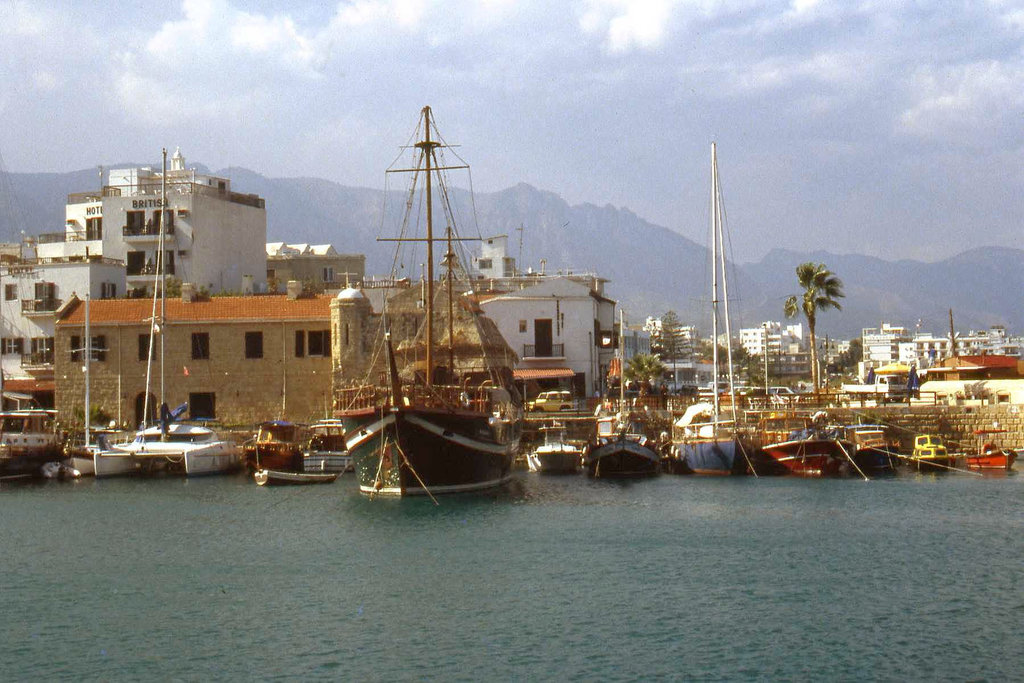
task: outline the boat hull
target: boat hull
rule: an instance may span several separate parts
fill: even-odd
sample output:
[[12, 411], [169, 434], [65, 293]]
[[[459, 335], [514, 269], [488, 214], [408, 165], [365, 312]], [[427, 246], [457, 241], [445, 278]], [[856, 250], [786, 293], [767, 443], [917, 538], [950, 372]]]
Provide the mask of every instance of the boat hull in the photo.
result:
[[345, 424], [347, 449], [351, 455], [361, 493], [394, 496], [431, 495], [483, 490], [500, 486], [510, 479], [513, 459], [519, 442], [520, 423], [496, 419], [490, 414], [404, 406], [397, 408], [378, 408], [340, 413], [340, 417]]
[[296, 485], [325, 484], [334, 482], [340, 474], [336, 473], [307, 473], [259, 469], [254, 474], [254, 479], [258, 486]]
[[901, 459], [895, 452], [885, 448], [869, 447], [860, 447], [853, 453], [853, 459], [859, 469], [865, 473], [884, 474], [894, 473]]
[[560, 474], [572, 474], [578, 472], [581, 466], [581, 451], [577, 448], [567, 447], [563, 448], [540, 448], [526, 456], [530, 472]]
[[584, 459], [588, 474], [596, 478], [637, 478], [657, 476], [661, 473], [661, 457], [644, 439], [631, 438], [628, 434], [616, 438], [602, 439], [589, 447]]
[[741, 475], [749, 473], [748, 457], [744, 453], [744, 445], [735, 438], [728, 438], [679, 443], [677, 447], [680, 458], [688, 469], [694, 474], [707, 475]]
[[295, 470], [302, 464], [302, 456], [301, 447], [297, 444], [277, 442], [249, 444], [244, 449], [246, 464], [251, 471], [262, 469], [277, 471]]
[[940, 455], [938, 456], [913, 456], [907, 459], [908, 466], [920, 472], [946, 472], [955, 468], [956, 460], [955, 455]]
[[353, 470], [353, 464], [351, 455], [346, 451], [339, 452], [310, 452], [304, 455], [302, 471], [312, 473], [340, 473]]
[[1000, 449], [989, 453], [985, 453], [974, 455], [968, 455], [964, 456], [964, 465], [967, 469], [975, 471], [990, 471], [994, 472], [1011, 470], [1015, 461], [1017, 456], [1016, 452], [1004, 449]]
[[765, 454], [793, 475], [814, 478], [818, 477], [837, 476], [841, 473], [844, 464], [850, 462], [845, 454], [853, 451], [852, 444], [845, 444], [833, 439], [803, 439], [771, 444], [761, 447]]

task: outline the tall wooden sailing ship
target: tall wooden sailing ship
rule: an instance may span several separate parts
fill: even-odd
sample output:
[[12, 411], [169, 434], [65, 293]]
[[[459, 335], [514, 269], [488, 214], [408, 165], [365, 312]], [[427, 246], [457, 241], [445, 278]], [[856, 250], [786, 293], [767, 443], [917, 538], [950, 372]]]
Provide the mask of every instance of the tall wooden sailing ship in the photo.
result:
[[[399, 496], [428, 495], [479, 490], [500, 486], [509, 479], [522, 428], [522, 404], [511, 377], [515, 356], [492, 321], [481, 315], [454, 249], [459, 243], [445, 172], [467, 166], [446, 166], [438, 151], [443, 148], [429, 107], [422, 108], [418, 132], [423, 137], [411, 147], [416, 161], [408, 168], [388, 170], [412, 173], [401, 236], [392, 240], [401, 248], [410, 244], [425, 246], [425, 274], [421, 287], [410, 287], [386, 299], [383, 312], [374, 322], [366, 304], [361, 319], [338, 323], [339, 342], [345, 349], [364, 343], [373, 352], [365, 367], [363, 382], [335, 391], [335, 416], [344, 423], [346, 440], [362, 493]], [[435, 244], [446, 244], [443, 281], [434, 282]], [[434, 238], [434, 206], [439, 198], [446, 224], [443, 237]], [[359, 305], [361, 294], [349, 288], [339, 295], [338, 307]], [[425, 238], [406, 235], [406, 229], [418, 222], [424, 223]], [[410, 218], [415, 207], [425, 207], [425, 222]], [[343, 373], [347, 362], [344, 352], [339, 359]]]

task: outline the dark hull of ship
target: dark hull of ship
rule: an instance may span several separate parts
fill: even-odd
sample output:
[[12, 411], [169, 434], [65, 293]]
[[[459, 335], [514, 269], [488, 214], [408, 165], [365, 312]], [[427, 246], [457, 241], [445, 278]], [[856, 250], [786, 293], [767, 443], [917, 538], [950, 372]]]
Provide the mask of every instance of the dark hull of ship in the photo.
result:
[[343, 412], [338, 415], [345, 425], [347, 445], [362, 493], [401, 496], [470, 492], [501, 486], [509, 480], [522, 426], [517, 423], [495, 420], [491, 414], [415, 407], [402, 407], [397, 409], [379, 408]]
[[837, 476], [841, 473], [844, 464], [849, 462], [845, 453], [852, 452], [852, 444], [845, 444], [834, 439], [803, 439], [767, 445], [763, 447], [764, 453], [786, 469], [791, 474], [804, 477], [816, 477]]
[[275, 471], [302, 471], [303, 457], [300, 445], [282, 442], [249, 444], [244, 449], [246, 464], [249, 470], [254, 472], [263, 469]]
[[872, 447], [857, 448], [852, 457], [860, 470], [866, 473], [883, 474], [894, 473], [900, 461], [898, 454], [894, 451], [886, 448]]
[[38, 448], [15, 448], [6, 453], [0, 453], [0, 478], [31, 477], [41, 476], [41, 467], [48, 462], [62, 460], [63, 456], [62, 450], [56, 446], [47, 446]]
[[656, 451], [644, 443], [626, 436], [621, 436], [613, 439], [603, 439], [599, 442], [590, 446], [584, 457], [584, 461], [589, 475], [599, 478], [636, 478], [656, 476], [661, 473], [661, 458]]

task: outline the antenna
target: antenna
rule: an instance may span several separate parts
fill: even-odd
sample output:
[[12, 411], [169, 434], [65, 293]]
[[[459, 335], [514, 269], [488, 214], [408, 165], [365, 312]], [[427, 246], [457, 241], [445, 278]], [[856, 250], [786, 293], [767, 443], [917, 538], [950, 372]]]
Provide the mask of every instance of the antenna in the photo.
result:
[[[523, 236], [524, 229], [524, 225], [522, 221], [518, 229], [519, 236], [518, 255], [516, 263], [516, 270], [518, 270], [519, 266], [522, 262]], [[517, 273], [513, 272], [513, 276]]]

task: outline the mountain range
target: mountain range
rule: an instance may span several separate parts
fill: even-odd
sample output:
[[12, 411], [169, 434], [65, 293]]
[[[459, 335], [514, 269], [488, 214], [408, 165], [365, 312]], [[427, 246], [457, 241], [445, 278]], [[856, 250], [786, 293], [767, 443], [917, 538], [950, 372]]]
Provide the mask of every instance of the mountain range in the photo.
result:
[[[589, 204], [570, 205], [555, 193], [520, 184], [491, 194], [453, 190], [450, 201], [464, 237], [508, 236], [510, 255], [518, 259], [520, 267], [555, 272], [593, 272], [608, 280], [606, 295], [619, 301], [633, 322], [674, 309], [684, 323], [696, 324], [705, 334], [710, 326], [710, 257], [707, 247], [667, 228], [652, 224], [627, 209]], [[847, 338], [860, 334], [861, 329], [889, 322], [940, 334], [948, 330], [950, 308], [958, 330], [979, 329], [1002, 323], [1012, 334], [1024, 330], [1024, 313], [1018, 301], [1024, 288], [1024, 250], [978, 246], [941, 261], [886, 260], [862, 255], [772, 249], [767, 244], [764, 258], [754, 263], [730, 263], [727, 277], [734, 329], [782, 319], [783, 299], [798, 291], [794, 270], [801, 261], [822, 262], [844, 281], [843, 311], [826, 311], [819, 316], [818, 333]], [[269, 178], [243, 168], [229, 168], [213, 173], [231, 178], [232, 189], [265, 197], [268, 217], [267, 240], [295, 243], [331, 243], [340, 252], [366, 254], [368, 274], [388, 274], [393, 266], [393, 244], [378, 242], [377, 237], [389, 231], [382, 219], [386, 206], [405, 201], [400, 191], [356, 188], [317, 178]], [[14, 241], [22, 230], [29, 235], [63, 230], [65, 195], [98, 187], [99, 177], [96, 169], [63, 173], [7, 173], [0, 177], [0, 240]], [[401, 263], [414, 278], [420, 270], [416, 263]], [[742, 240], [742, 229], [732, 228], [731, 240]], [[895, 226], [892, 237], [895, 252], [901, 238]], [[145, 164], [118, 164], [115, 168]], [[198, 172], [210, 172], [199, 164]]]

